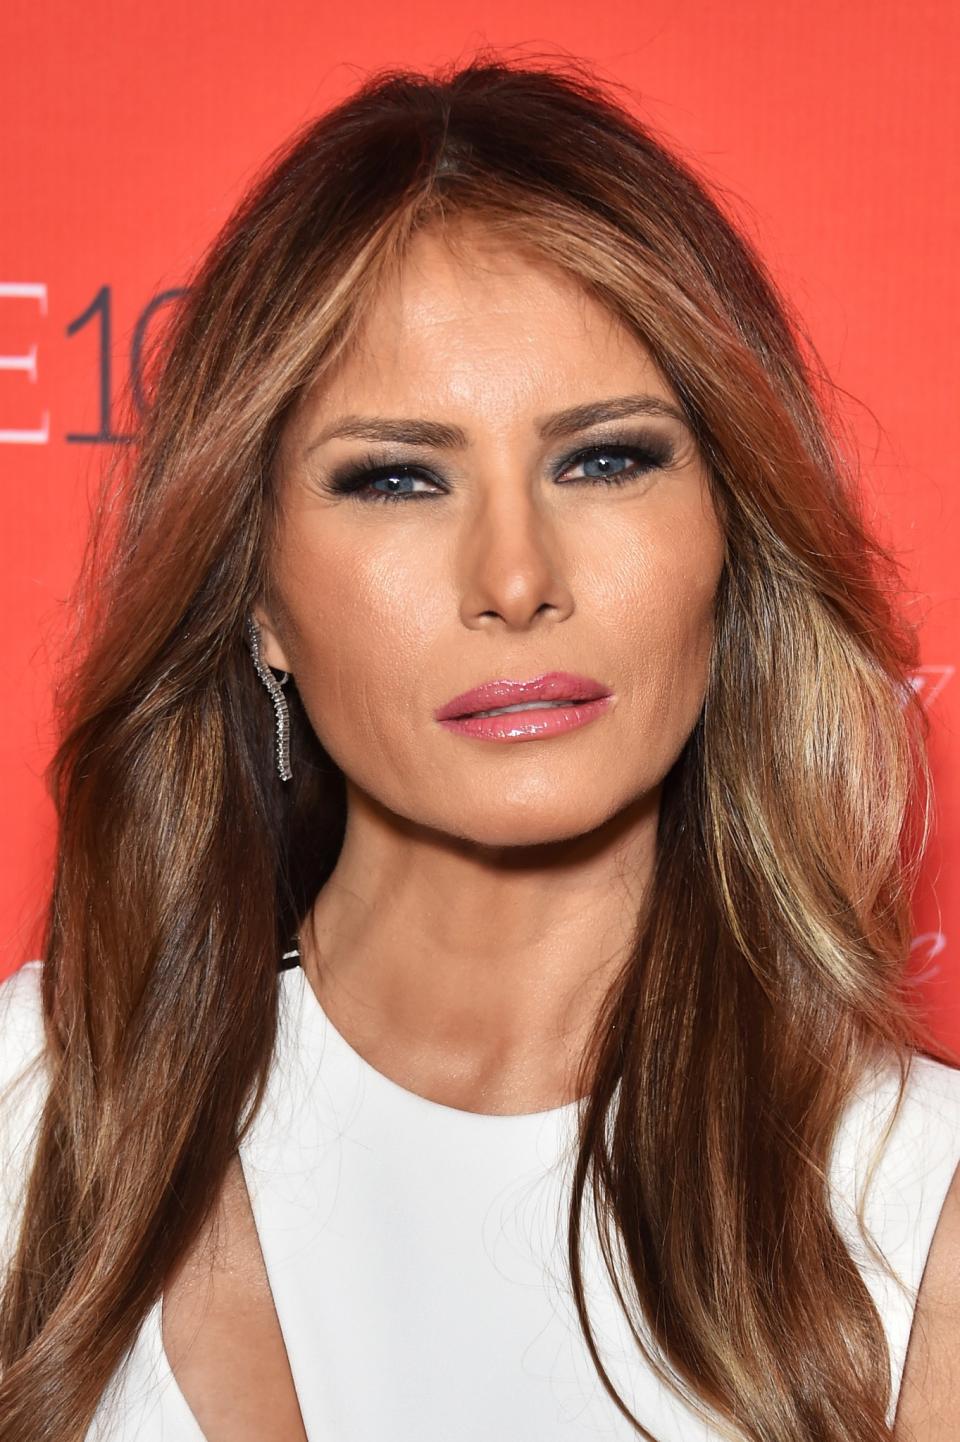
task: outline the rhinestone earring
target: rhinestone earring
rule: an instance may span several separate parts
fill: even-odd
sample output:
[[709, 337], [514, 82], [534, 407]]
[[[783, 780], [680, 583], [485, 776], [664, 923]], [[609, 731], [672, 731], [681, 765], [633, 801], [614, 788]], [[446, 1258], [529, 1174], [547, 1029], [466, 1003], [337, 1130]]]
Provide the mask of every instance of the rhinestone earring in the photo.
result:
[[289, 711], [286, 699], [281, 688], [288, 682], [290, 673], [283, 671], [279, 682], [270, 667], [265, 664], [261, 656], [259, 627], [252, 616], [246, 618], [246, 631], [247, 641], [257, 673], [270, 695], [274, 707], [276, 723], [275, 758], [278, 773], [281, 781], [291, 780], [289, 744]]

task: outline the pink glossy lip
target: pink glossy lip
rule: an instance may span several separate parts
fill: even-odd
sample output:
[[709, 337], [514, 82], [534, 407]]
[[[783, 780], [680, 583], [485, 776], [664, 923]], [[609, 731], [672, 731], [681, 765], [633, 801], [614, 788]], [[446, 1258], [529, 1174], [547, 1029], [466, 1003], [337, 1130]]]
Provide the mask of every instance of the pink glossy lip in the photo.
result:
[[472, 715], [477, 712], [505, 706], [517, 705], [525, 701], [591, 701], [611, 695], [610, 688], [590, 678], [566, 672], [554, 671], [527, 681], [499, 680], [490, 681], [455, 697], [434, 713], [438, 721]]

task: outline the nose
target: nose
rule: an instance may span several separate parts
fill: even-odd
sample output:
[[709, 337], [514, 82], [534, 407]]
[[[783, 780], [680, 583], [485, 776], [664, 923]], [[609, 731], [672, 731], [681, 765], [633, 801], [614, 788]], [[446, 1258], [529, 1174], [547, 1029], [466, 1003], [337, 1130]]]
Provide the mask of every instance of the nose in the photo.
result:
[[568, 561], [555, 520], [547, 516], [534, 495], [515, 481], [489, 487], [478, 509], [466, 519], [460, 552], [461, 580], [461, 619], [468, 628], [486, 627], [499, 620], [511, 629], [525, 629], [543, 613], [561, 621], [572, 612], [574, 601], [567, 577]]

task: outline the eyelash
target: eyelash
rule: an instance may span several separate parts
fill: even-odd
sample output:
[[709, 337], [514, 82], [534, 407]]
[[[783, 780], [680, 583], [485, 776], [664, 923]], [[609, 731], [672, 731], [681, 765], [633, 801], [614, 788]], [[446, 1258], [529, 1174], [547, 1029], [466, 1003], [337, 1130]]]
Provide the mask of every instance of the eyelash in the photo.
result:
[[[399, 476], [432, 479], [423, 468], [412, 463], [379, 461], [376, 455], [369, 453], [335, 470], [324, 488], [337, 495], [352, 495], [362, 502], [370, 501], [391, 503], [434, 498], [438, 492], [414, 492], [386, 493], [363, 489], [378, 480]], [[641, 464], [607, 476], [588, 477], [568, 484], [624, 485], [651, 470], [669, 465], [675, 456], [672, 444], [663, 437], [635, 443], [598, 443], [578, 451], [564, 460], [555, 474], [560, 475], [569, 467], [582, 464], [598, 455], [640, 458]]]

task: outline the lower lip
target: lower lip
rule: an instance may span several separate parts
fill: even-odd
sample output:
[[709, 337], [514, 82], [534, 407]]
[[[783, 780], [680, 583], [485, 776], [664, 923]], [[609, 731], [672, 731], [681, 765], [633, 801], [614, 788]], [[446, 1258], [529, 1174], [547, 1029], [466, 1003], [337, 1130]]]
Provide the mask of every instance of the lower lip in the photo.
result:
[[578, 702], [556, 707], [511, 712], [494, 716], [472, 716], [442, 719], [439, 724], [450, 730], [479, 739], [510, 742], [532, 740], [554, 736], [576, 729], [597, 718], [610, 708], [613, 697], [609, 695], [589, 701]]

